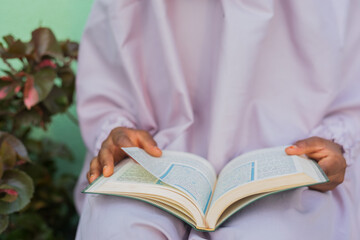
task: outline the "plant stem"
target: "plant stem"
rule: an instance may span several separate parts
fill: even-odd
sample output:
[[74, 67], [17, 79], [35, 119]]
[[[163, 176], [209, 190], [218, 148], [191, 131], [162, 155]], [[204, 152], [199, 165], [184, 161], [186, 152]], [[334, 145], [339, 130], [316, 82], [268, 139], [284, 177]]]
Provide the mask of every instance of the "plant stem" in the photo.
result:
[[15, 74], [17, 72], [12, 66], [6, 59], [2, 58], [3, 62], [7, 65], [13, 74]]
[[66, 114], [69, 119], [76, 125], [78, 126], [79, 124], [77, 119], [70, 111], [66, 111]]

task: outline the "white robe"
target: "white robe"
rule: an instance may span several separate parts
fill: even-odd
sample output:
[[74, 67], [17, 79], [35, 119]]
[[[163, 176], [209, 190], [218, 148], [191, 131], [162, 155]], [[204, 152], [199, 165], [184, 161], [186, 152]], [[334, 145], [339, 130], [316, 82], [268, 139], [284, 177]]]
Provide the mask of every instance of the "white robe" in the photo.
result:
[[[76, 239], [313, 239], [360, 239], [360, 173], [360, 146], [360, 1], [320, 0], [196, 0], [97, 0], [94, 4], [81, 42], [77, 83], [77, 96], [78, 112], [82, 134], [89, 151], [76, 191], [77, 206], [81, 216]], [[240, 154], [254, 149], [291, 144], [295, 141], [316, 135], [327, 139], [331, 139], [344, 146], [348, 166], [344, 182], [334, 190], [324, 193], [302, 188], [269, 196], [252, 204], [232, 217], [215, 232], [203, 233], [195, 231], [173, 216], [150, 205], [138, 201], [108, 196], [84, 196], [79, 193], [87, 184], [85, 176], [92, 156], [96, 155], [102, 142], [113, 128], [120, 126], [148, 130], [154, 137], [160, 148], [191, 152], [206, 157], [218, 173], [230, 159]]]

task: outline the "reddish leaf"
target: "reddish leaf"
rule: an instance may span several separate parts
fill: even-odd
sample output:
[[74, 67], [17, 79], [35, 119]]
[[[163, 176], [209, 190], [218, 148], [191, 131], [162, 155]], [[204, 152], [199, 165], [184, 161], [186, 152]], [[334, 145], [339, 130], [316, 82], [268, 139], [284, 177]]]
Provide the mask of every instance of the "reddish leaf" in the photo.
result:
[[18, 192], [14, 189], [10, 187], [12, 186], [6, 185], [1, 185], [0, 188], [0, 201], [4, 201], [9, 203], [13, 202], [17, 199], [18, 195]]
[[12, 202], [0, 201], [0, 214], [9, 214], [20, 210], [26, 206], [30, 201], [33, 195], [34, 191], [34, 185], [32, 180], [25, 172], [14, 169], [5, 171], [2, 179], [3, 185], [8, 185], [12, 189], [16, 190], [19, 196]]
[[[0, 77], [0, 100], [7, 99], [9, 99], [16, 93], [20, 90], [21, 79], [17, 79], [16, 76], [12, 75], [10, 76], [4, 76]], [[20, 73], [22, 73], [21, 71], [19, 74], [20, 77]]]
[[24, 88], [24, 103], [27, 109], [31, 109], [32, 106], [36, 105], [39, 101], [39, 97], [38, 93], [35, 88], [34, 83], [34, 78], [31, 76], [27, 76], [27, 77]]
[[20, 160], [16, 162], [16, 164], [17, 166], [25, 164], [27, 161], [23, 160]]
[[48, 28], [38, 28], [32, 32], [32, 38], [31, 42], [34, 48], [35, 59], [36, 57], [37, 61], [40, 61], [43, 56], [51, 56], [55, 58], [63, 59], [63, 57], [61, 49], [52, 31]]
[[18, 194], [16, 190], [12, 189], [0, 189], [0, 193], [5, 192], [5, 193], [10, 195], [17, 196]]
[[55, 69], [57, 68], [55, 67], [57, 67], [55, 63], [49, 59], [46, 59], [41, 62], [40, 63], [38, 66], [40, 68], [49, 67]]
[[16, 92], [17, 94], [16, 90], [18, 89], [19, 91], [20, 89], [17, 88], [20, 87], [21, 89], [20, 84], [19, 86], [17, 82], [15, 82], [1, 88], [0, 89], [0, 100], [7, 99], [11, 98]]
[[8, 35], [3, 37], [4, 40], [7, 44], [9, 46], [15, 42], [15, 40], [13, 36], [12, 35]]
[[20, 58], [25, 57], [26, 52], [26, 48], [27, 48], [25, 44], [19, 40], [14, 41], [9, 47], [7, 51], [7, 54], [4, 54], [6, 58]]
[[35, 111], [36, 106], [29, 110], [25, 109], [16, 114], [16, 115], [14, 118], [14, 126], [15, 128], [28, 127], [33, 127], [40, 126], [43, 120], [36, 110]]
[[19, 85], [15, 87], [14, 92], [17, 93], [21, 90], [21, 86]]
[[26, 76], [26, 73], [22, 71], [17, 73], [14, 75], [17, 77], [22, 77]]
[[21, 58], [25, 57], [27, 51], [28, 45], [27, 47], [27, 43], [24, 43], [20, 40], [15, 40], [12, 36], [8, 35], [10, 36], [5, 36], [4, 39], [6, 42], [8, 46], [7, 50], [2, 47], [1, 48], [1, 57], [6, 59], [7, 58]]
[[12, 81], [12, 78], [8, 76], [2, 76], [1, 78], [0, 76], [0, 80], [3, 81]]
[[0, 89], [0, 100], [5, 99], [10, 91], [11, 89], [11, 87], [10, 86], [6, 86]]

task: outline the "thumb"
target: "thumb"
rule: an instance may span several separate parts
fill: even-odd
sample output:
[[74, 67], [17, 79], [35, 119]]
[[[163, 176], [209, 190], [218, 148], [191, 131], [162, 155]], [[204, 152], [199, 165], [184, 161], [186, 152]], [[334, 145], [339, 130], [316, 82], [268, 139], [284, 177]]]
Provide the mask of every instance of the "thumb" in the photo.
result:
[[320, 145], [321, 147], [321, 142], [318, 138], [314, 137], [310, 138], [298, 141], [295, 144], [291, 146], [286, 148], [285, 151], [288, 155], [299, 155], [312, 153], [319, 150]]

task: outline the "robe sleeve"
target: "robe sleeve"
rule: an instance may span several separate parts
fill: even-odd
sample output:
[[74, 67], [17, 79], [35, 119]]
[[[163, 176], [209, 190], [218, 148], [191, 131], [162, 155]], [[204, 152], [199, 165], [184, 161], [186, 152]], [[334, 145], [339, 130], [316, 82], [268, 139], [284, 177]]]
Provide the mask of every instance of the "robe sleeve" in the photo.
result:
[[80, 47], [77, 80], [77, 109], [82, 136], [89, 151], [95, 156], [97, 155], [102, 143], [113, 128], [122, 126], [132, 128], [136, 128], [135, 112], [134, 101], [131, 97], [134, 91], [134, 83], [129, 83], [127, 79], [119, 52], [117, 50], [118, 46], [111, 26], [111, 16], [109, 16], [107, 6], [103, 6], [100, 1], [96, 1], [92, 10], [83, 35]]
[[351, 82], [346, 83], [345, 81], [341, 81], [340, 88], [343, 88], [329, 107], [330, 111], [318, 126], [311, 131], [310, 136], [316, 136], [331, 140], [341, 145], [344, 150], [344, 156], [349, 167], [360, 155], [360, 96], [359, 92], [360, 88], [360, 80], [354, 77]]
[[315, 128], [311, 133], [310, 136], [316, 136], [331, 140], [339, 144], [343, 147], [344, 151], [344, 156], [346, 160], [348, 166], [351, 165], [360, 152], [359, 143], [360, 139], [360, 135], [358, 130], [359, 124], [355, 122], [360, 120], [356, 117], [348, 114], [336, 114], [328, 117], [324, 119], [322, 123]]

